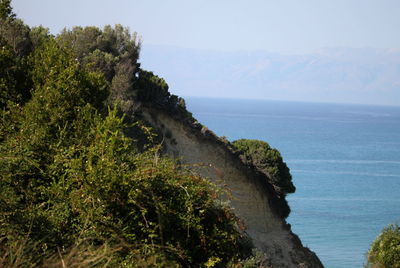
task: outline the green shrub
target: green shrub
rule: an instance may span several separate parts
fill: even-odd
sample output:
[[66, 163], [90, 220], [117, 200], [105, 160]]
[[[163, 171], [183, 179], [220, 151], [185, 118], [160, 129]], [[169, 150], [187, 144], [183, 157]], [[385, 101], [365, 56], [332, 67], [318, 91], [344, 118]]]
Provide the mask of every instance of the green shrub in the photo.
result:
[[245, 162], [253, 164], [256, 167], [270, 176], [271, 182], [279, 192], [283, 194], [295, 192], [295, 187], [292, 182], [292, 178], [289, 169], [286, 164], [283, 160], [278, 150], [271, 148], [268, 143], [260, 140], [242, 139], [232, 142], [233, 147], [240, 152], [242, 158]]
[[368, 253], [368, 261], [369, 265], [373, 267], [392, 268], [400, 268], [400, 227], [396, 224], [393, 225], [390, 225], [382, 230], [381, 234], [376, 238], [371, 247]]
[[[28, 256], [51, 256], [61, 249], [66, 249], [61, 253], [68, 255], [68, 249], [79, 243], [82, 239], [90, 241], [89, 247], [101, 246], [102, 241], [108, 241], [112, 247], [123, 245], [114, 261], [119, 259], [124, 262], [138, 255], [150, 257], [161, 254], [167, 260], [176, 262], [183, 266], [201, 265], [213, 260], [218, 260], [218, 265], [222, 266], [230, 261], [241, 257], [242, 237], [236, 227], [236, 218], [229, 208], [216, 204], [215, 199], [218, 195], [218, 190], [206, 180], [183, 170], [171, 160], [160, 157], [156, 148], [140, 154], [136, 153], [130, 140], [123, 133], [123, 119], [117, 117], [117, 112], [112, 110], [104, 120], [92, 108], [86, 105], [73, 124], [80, 133], [80, 138], [72, 139], [71, 143], [65, 144], [66, 133], [62, 130], [55, 136], [52, 152], [46, 152], [52, 160], [40, 163], [35, 161], [31, 164], [24, 156], [13, 155], [13, 159], [8, 159], [9, 154], [5, 153], [1, 163], [3, 177], [1, 191], [1, 236], [4, 248], [25, 239], [31, 244], [39, 246], [31, 247]], [[34, 258], [35, 264], [44, 264], [45, 260]], [[36, 170], [34, 163], [38, 163], [40, 170]], [[24, 164], [17, 167], [15, 162]]]
[[[170, 159], [160, 156], [159, 145], [141, 143], [153, 140], [153, 134], [141, 122], [132, 122], [134, 130], [131, 138], [124, 134], [128, 127], [115, 104], [111, 110], [103, 104], [118, 84], [123, 96], [122, 101], [133, 96], [125, 93], [134, 77], [121, 78], [113, 84], [105, 80], [105, 74], [78, 61], [75, 54], [87, 50], [92, 50], [106, 61], [91, 58], [93, 63], [105, 64], [104, 70], [112, 72], [114, 63], [118, 66], [118, 56], [109, 60], [110, 55], [118, 54], [115, 44], [124, 45], [121, 49], [132, 54], [132, 65], [138, 48], [125, 31], [125, 40], [114, 40], [115, 32], [123, 33], [122, 27], [114, 31], [109, 27], [102, 32], [96, 28], [84, 30], [93, 35], [81, 35], [82, 40], [94, 40], [89, 36], [99, 37], [94, 45], [81, 41], [78, 52], [64, 48], [61, 41], [37, 32], [34, 50], [25, 59], [29, 72], [14, 72], [19, 65], [8, 46], [0, 47], [0, 61], [7, 68], [0, 70], [0, 86], [9, 92], [0, 96], [0, 266], [17, 267], [98, 266], [108, 265], [112, 267], [172, 267], [176, 266], [195, 267], [207, 266], [224, 267], [229, 263], [246, 257], [251, 246], [237, 228], [237, 218], [229, 208], [218, 203], [219, 190], [207, 180], [187, 170]], [[145, 77], [140, 82], [144, 89], [149, 89], [148, 103], [160, 101], [168, 106], [185, 105], [167, 92], [166, 82], [150, 73], [143, 72]], [[22, 100], [16, 93], [19, 75], [24, 75], [30, 86], [26, 91], [30, 93]], [[95, 52], [100, 45], [104, 48], [103, 53]], [[110, 34], [110, 39], [101, 35]]]

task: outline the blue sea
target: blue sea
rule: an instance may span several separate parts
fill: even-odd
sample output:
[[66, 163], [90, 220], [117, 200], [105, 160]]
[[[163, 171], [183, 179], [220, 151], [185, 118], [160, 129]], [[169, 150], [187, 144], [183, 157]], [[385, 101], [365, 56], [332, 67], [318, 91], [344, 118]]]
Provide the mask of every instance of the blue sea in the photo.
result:
[[294, 183], [297, 188], [296, 192], [287, 197], [292, 211], [287, 221], [291, 224], [294, 232], [298, 234], [304, 244], [316, 253], [327, 268], [343, 268], [362, 267], [366, 262], [366, 254], [370, 245], [383, 228], [389, 224], [400, 223], [400, 107], [373, 106], [363, 105], [290, 102], [272, 101], [198, 98], [191, 97], [186, 99], [187, 107], [199, 121], [220, 136], [225, 136], [231, 141], [242, 138], [265, 140], [273, 147], [278, 149], [291, 171]]

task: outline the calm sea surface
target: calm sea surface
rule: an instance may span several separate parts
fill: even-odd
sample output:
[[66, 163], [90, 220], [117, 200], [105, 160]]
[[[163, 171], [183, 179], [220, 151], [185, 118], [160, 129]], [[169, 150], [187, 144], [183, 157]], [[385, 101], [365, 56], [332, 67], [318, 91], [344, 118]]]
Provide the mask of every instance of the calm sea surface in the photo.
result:
[[290, 169], [297, 191], [287, 197], [292, 211], [288, 219], [294, 232], [299, 235], [304, 245], [315, 251], [327, 268], [340, 268], [363, 267], [367, 250], [374, 239], [384, 227], [391, 223], [400, 223], [400, 107], [391, 107], [339, 104], [303, 103], [271, 101], [194, 98], [186, 98], [187, 107], [199, 121], [220, 136], [225, 136], [231, 141], [241, 138], [265, 140], [273, 147], [279, 150]]

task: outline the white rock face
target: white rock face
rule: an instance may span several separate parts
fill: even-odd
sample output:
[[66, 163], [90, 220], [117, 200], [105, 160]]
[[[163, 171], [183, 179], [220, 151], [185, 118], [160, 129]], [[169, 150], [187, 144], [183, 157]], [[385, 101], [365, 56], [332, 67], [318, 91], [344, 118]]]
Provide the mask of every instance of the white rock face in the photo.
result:
[[155, 112], [145, 108], [142, 116], [160, 132], [164, 134], [164, 144], [168, 155], [179, 159], [184, 163], [193, 164], [192, 168], [199, 174], [210, 179], [217, 184], [227, 188], [232, 193], [230, 204], [236, 215], [244, 221], [247, 233], [253, 240], [255, 246], [265, 252], [269, 259], [272, 267], [323, 267], [314, 253], [303, 247], [299, 239], [291, 231], [285, 220], [278, 216], [270, 206], [270, 198], [262, 185], [257, 180], [250, 177], [248, 172], [242, 162], [234, 157], [218, 139], [205, 129], [200, 131], [192, 128], [188, 125], [159, 111]]

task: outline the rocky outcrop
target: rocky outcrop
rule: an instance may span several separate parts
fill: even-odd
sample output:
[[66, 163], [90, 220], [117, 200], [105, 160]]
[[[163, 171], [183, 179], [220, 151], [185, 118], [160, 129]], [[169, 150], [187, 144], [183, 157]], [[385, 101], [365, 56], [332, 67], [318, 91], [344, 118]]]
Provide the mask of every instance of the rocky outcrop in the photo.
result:
[[184, 163], [191, 164], [191, 168], [201, 175], [209, 178], [217, 184], [227, 188], [231, 194], [229, 201], [236, 214], [245, 224], [247, 233], [253, 240], [254, 245], [265, 253], [271, 266], [276, 267], [323, 267], [317, 256], [307, 248], [303, 246], [300, 240], [291, 230], [290, 225], [286, 223], [285, 218], [289, 212], [286, 200], [275, 192], [274, 188], [268, 181], [265, 174], [246, 164], [219, 138], [206, 128], [192, 120], [187, 120], [183, 117], [149, 106], [143, 106], [140, 110], [143, 118], [153, 126], [162, 137], [165, 152], [172, 157], [177, 158]]

